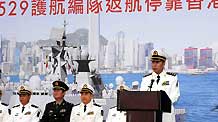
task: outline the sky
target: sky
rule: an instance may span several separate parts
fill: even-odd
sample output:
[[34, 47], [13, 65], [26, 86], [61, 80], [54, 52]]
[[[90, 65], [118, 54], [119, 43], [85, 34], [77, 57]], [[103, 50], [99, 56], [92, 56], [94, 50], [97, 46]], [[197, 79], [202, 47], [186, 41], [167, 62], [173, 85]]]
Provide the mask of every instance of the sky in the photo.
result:
[[[155, 44], [155, 48], [165, 48], [169, 54], [183, 54], [183, 49], [190, 46], [201, 48], [208, 47], [213, 47], [218, 53], [218, 36], [217, 32], [218, 24], [218, 9], [207, 9], [207, 5], [209, 1], [205, 1], [203, 5], [202, 10], [198, 11], [199, 10], [187, 11], [187, 3], [183, 0], [183, 9], [175, 12], [167, 12], [164, 7], [164, 5], [155, 12], [151, 12], [147, 13], [144, 3], [142, 1], [143, 8], [143, 12], [139, 13], [115, 13], [105, 14], [106, 7], [103, 7], [104, 12], [100, 13], [100, 33], [104, 36], [110, 41], [113, 41], [115, 36], [117, 32], [121, 31], [125, 32], [125, 39], [127, 42], [132, 40], [146, 42], [152, 42]], [[34, 17], [30, 16], [30, 8], [25, 16], [20, 16], [10, 17], [6, 16], [0, 17], [0, 34], [5, 38], [12, 39], [18, 41], [35, 41], [41, 39], [48, 39], [50, 34], [51, 29], [54, 27], [58, 28], [63, 27], [63, 22], [65, 18], [68, 24], [67, 28], [67, 32], [71, 33], [80, 28], [87, 28], [87, 30], [89, 26], [88, 15], [66, 15]], [[123, 11], [125, 11], [124, 0], [122, 0], [122, 7]], [[103, 1], [103, 5], [106, 5], [105, 1]], [[19, 10], [16, 11], [19, 13]]]

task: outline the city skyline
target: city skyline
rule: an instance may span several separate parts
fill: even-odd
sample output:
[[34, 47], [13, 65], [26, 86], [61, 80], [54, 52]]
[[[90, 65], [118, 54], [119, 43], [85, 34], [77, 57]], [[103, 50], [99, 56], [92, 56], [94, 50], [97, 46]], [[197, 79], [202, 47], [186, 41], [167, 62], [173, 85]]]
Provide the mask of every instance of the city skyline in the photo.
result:
[[[105, 71], [103, 70], [110, 71], [138, 71], [142, 72], [151, 70], [151, 66], [150, 57], [154, 48], [156, 44], [154, 43], [146, 43], [138, 41], [137, 43], [133, 41], [130, 43], [125, 43], [123, 40], [125, 36], [122, 32], [119, 32], [115, 41], [109, 41], [107, 45], [101, 45], [100, 48], [101, 52], [99, 56], [99, 71]], [[3, 40], [2, 43], [1, 55], [2, 59], [1, 64], [2, 71], [7, 74], [8, 73], [21, 73], [25, 72], [30, 75], [32, 73], [36, 73], [43, 74], [47, 72], [45, 63], [47, 59], [51, 52], [43, 50], [40, 47], [36, 42], [30, 42], [26, 43], [22, 42], [18, 42], [7, 40]], [[218, 53], [214, 54], [212, 48], [208, 48], [206, 47], [202, 48], [194, 47], [186, 47], [182, 56], [176, 55], [169, 55], [165, 49], [158, 50], [163, 52], [167, 58], [165, 69], [170, 70], [174, 70], [178, 72], [186, 71], [190, 69], [197, 69], [204, 70], [208, 69], [213, 71], [217, 69], [218, 63]], [[83, 47], [80, 54], [86, 54], [87, 48], [88, 50], [88, 45], [80, 45]], [[70, 53], [72, 60], [74, 59], [74, 53]], [[73, 52], [77, 51], [72, 50], [67, 49], [68, 51]]]
[[[218, 52], [218, 42], [215, 41], [210, 43], [211, 42], [205, 42], [201, 44], [201, 43], [196, 44], [196, 42], [191, 42], [190, 40], [190, 42], [186, 44], [185, 43], [183, 48], [182, 46], [176, 51], [172, 51], [174, 46], [176, 45], [172, 44], [169, 44], [172, 46], [168, 46], [173, 48], [168, 48], [160, 45], [158, 42], [159, 41], [146, 41], [146, 38], [144, 41], [140, 39], [133, 39], [133, 40], [125, 39], [124, 41], [128, 43], [134, 42], [135, 40], [136, 44], [137, 42], [146, 43], [155, 43], [155, 44], [154, 48], [157, 49], [163, 49], [167, 50], [167, 53], [172, 56], [173, 55], [178, 55], [182, 56], [184, 52], [183, 49], [188, 47], [205, 48], [213, 48], [215, 54], [216, 53]], [[16, 41], [17, 42], [35, 42], [39, 40], [29, 41], [20, 41], [16, 39], [18, 38], [14, 35], [9, 36], [11, 37], [7, 37], [2, 34], [1, 37], [1, 39], [12, 40]], [[114, 39], [117, 33], [121, 32], [123, 32], [122, 30], [120, 31], [116, 31], [118, 32], [114, 34], [113, 39], [111, 40], [108, 39], [109, 42], [112, 41], [112, 42], [116, 40]], [[42, 40], [50, 39], [49, 38], [49, 37], [46, 38]], [[72, 32], [67, 32], [70, 33], [74, 33]], [[77, 30], [81, 29], [83, 28], [80, 28]], [[78, 30], [73, 31], [75, 32]], [[59, 29], [61, 29], [60, 27]], [[50, 36], [50, 33], [49, 34]]]

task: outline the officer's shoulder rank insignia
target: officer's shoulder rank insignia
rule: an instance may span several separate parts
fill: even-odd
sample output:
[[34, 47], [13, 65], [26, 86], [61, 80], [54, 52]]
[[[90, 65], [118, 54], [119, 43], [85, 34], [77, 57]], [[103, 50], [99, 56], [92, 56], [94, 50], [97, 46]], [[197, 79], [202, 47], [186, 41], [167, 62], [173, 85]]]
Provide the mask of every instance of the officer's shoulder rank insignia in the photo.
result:
[[172, 76], [176, 76], [177, 74], [178, 73], [169, 72], [165, 73]]
[[94, 115], [94, 114], [93, 110], [92, 112], [87, 113], [87, 115]]
[[38, 108], [38, 106], [32, 104], [31, 107]]
[[118, 106], [114, 106], [109, 109], [112, 109], [116, 107]]
[[95, 103], [93, 104], [96, 106], [101, 107], [101, 106]]
[[2, 110], [0, 110], [0, 113], [2, 113]]
[[150, 73], [145, 75], [142, 77], [146, 77], [152, 75], [152, 73]]
[[27, 112], [23, 115], [30, 115], [31, 114], [30, 110], [29, 112]]
[[16, 105], [11, 108], [19, 107], [21, 105]]
[[2, 105], [7, 106], [8, 106], [8, 104], [2, 103], [1, 102]]
[[81, 104], [77, 104], [72, 107], [80, 106], [79, 105]]

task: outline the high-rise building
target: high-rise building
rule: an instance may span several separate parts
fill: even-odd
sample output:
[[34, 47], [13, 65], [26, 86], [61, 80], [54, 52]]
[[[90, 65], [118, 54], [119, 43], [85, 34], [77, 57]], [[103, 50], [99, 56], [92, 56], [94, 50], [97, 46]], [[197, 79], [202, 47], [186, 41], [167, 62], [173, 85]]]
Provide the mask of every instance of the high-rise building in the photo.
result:
[[139, 43], [138, 46], [138, 65], [139, 69], [144, 70], [145, 66], [145, 44], [143, 43]]
[[187, 68], [190, 69], [194, 69], [198, 67], [198, 49], [197, 48], [189, 47], [190, 48], [185, 48], [184, 51], [184, 62]]
[[111, 41], [110, 41], [107, 46], [106, 49], [105, 64], [105, 68], [107, 68], [112, 69], [116, 67], [116, 46], [115, 42]]
[[218, 69], [218, 52], [215, 52], [214, 56], [213, 60], [214, 58], [214, 64]]
[[199, 66], [202, 66], [206, 68], [210, 68], [213, 67], [213, 58], [212, 60], [213, 57], [212, 48], [202, 48], [204, 49], [200, 49], [200, 53]]
[[130, 69], [132, 69], [134, 66], [134, 45], [135, 41], [131, 40], [127, 41], [126, 40], [125, 47], [125, 51], [124, 55], [125, 53], [124, 58], [124, 67]]
[[1, 35], [0, 40], [0, 65], [3, 61], [2, 48], [2, 43], [3, 39]]
[[147, 43], [145, 45], [145, 56], [151, 56], [151, 53], [154, 48], [154, 44], [151, 42]]
[[134, 69], [138, 69], [139, 67], [139, 45], [138, 41], [134, 41], [133, 46], [133, 65]]
[[152, 52], [152, 51], [154, 48], [154, 44], [151, 42], [147, 43], [145, 45], [145, 55], [146, 63], [145, 61], [146, 65], [146, 70], [150, 70], [151, 68], [151, 63], [150, 59]]
[[117, 33], [115, 38], [116, 44], [116, 48], [117, 46], [116, 50], [117, 60], [116, 58], [117, 62], [117, 67], [119, 68], [123, 68], [124, 64], [125, 54], [125, 33], [122, 31], [121, 31]]
[[7, 40], [2, 40], [2, 46], [1, 44], [2, 48], [2, 59], [3, 57], [2, 61], [4, 62], [8, 62], [9, 60], [9, 56], [8, 58], [9, 54], [9, 42], [11, 41]]
[[100, 15], [98, 14], [90, 14], [89, 17], [89, 34], [88, 49], [89, 55], [91, 59], [95, 59], [95, 62], [91, 62], [90, 65], [91, 68], [94, 68], [98, 70], [99, 68], [100, 59], [99, 57], [100, 53], [99, 55], [100, 49], [100, 40], [99, 42], [100, 38]]

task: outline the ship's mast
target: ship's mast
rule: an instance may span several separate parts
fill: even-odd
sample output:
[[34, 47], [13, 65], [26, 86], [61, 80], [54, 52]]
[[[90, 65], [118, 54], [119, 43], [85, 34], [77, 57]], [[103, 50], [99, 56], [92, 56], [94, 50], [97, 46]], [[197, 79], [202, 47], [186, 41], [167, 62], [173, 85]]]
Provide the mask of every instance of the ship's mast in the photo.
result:
[[[65, 19], [64, 21], [64, 25], [63, 23], [64, 29], [63, 34], [61, 39], [60, 40], [56, 40], [56, 44], [58, 45], [54, 46], [46, 46], [50, 48], [51, 48], [52, 53], [51, 54], [52, 61], [51, 62], [52, 66], [51, 67], [52, 69], [50, 73], [49, 72], [49, 76], [51, 76], [51, 80], [58, 80], [65, 81], [65, 79], [67, 76], [67, 69], [65, 65], [67, 65], [65, 64], [71, 65], [71, 58], [68, 52], [65, 48], [66, 47], [74, 47], [72, 46], [66, 46], [66, 42], [65, 44], [67, 38], [66, 35], [66, 31], [67, 23]], [[45, 45], [44, 47], [46, 47]], [[41, 48], [43, 48], [42, 46]]]

